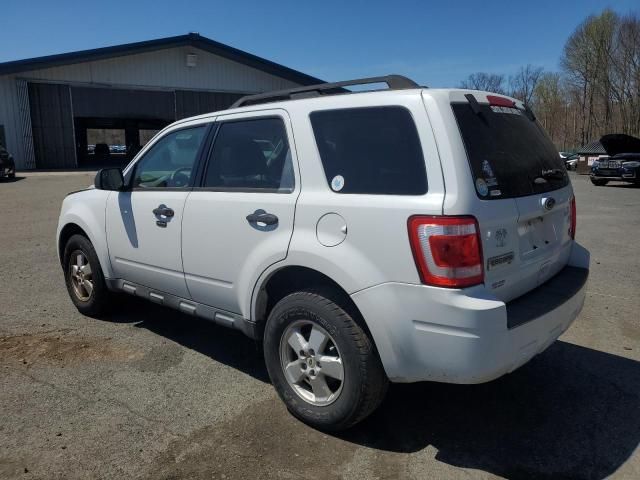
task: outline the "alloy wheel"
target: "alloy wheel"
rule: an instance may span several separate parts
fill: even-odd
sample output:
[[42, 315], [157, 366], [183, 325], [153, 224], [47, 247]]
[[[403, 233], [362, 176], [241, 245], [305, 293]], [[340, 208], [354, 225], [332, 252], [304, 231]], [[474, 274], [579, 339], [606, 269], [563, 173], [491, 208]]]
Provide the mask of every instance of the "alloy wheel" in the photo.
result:
[[281, 338], [280, 347], [281, 366], [288, 384], [303, 400], [315, 406], [325, 406], [334, 402], [340, 395], [344, 381], [344, 367], [341, 356], [336, 343], [329, 333], [321, 326], [310, 321], [299, 320], [288, 326]]
[[94, 284], [92, 272], [87, 256], [81, 250], [76, 250], [71, 254], [69, 262], [69, 269], [70, 277], [74, 293], [79, 300], [84, 301], [88, 301], [90, 298], [94, 289]]

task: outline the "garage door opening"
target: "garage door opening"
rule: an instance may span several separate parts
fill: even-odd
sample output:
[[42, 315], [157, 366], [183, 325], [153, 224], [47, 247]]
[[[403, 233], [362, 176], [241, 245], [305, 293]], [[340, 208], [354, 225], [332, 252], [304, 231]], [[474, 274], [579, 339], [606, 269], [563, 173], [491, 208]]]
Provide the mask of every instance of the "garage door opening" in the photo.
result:
[[119, 164], [123, 163], [124, 157], [126, 153], [125, 129], [87, 129], [87, 150], [86, 155], [90, 163], [98, 164], [103, 163], [107, 164], [112, 163]]
[[169, 122], [165, 120], [153, 119], [107, 118], [76, 118], [74, 120], [75, 128], [76, 150], [79, 167], [92, 169], [113, 166], [124, 167], [157, 132], [166, 126]]

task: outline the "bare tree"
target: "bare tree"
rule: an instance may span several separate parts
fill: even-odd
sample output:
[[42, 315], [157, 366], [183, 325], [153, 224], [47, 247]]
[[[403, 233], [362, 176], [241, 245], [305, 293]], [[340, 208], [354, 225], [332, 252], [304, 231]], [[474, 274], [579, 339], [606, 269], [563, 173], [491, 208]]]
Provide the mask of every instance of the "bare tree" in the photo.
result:
[[525, 66], [520, 68], [516, 74], [509, 77], [510, 95], [521, 100], [526, 104], [530, 104], [537, 84], [543, 73], [543, 68], [528, 64]]
[[609, 75], [611, 96], [613, 101], [618, 108], [618, 120], [619, 128], [624, 134], [640, 133], [640, 20], [636, 14], [631, 14], [621, 18], [614, 34], [614, 44], [611, 50], [610, 67]]
[[613, 35], [619, 17], [611, 10], [605, 9], [599, 16], [590, 16], [578, 26], [565, 45], [561, 63], [562, 68], [569, 82], [581, 92], [580, 98], [581, 126], [581, 143], [583, 144], [594, 135], [596, 130], [609, 128], [611, 113], [609, 69]]
[[575, 148], [608, 133], [625, 133], [640, 137], [640, 19], [638, 13], [619, 15], [608, 8], [597, 15], [590, 16], [578, 25], [565, 44], [560, 62], [561, 72], [545, 72], [539, 67], [528, 65], [521, 67], [514, 76], [510, 76], [507, 89], [504, 75], [493, 73], [474, 73], [461, 83], [461, 87], [510, 94], [533, 106], [538, 118], [558, 147], [564, 150]]
[[531, 100], [527, 103], [532, 103], [536, 111], [536, 116], [547, 131], [554, 142], [564, 148], [566, 144], [565, 133], [563, 126], [563, 119], [567, 114], [567, 98], [561, 75], [555, 72], [547, 72], [541, 74], [537, 81], [531, 94]]
[[505, 82], [505, 76], [501, 74], [497, 74], [481, 72], [477, 72], [468, 76], [467, 79], [461, 82], [461, 88], [494, 92], [504, 94], [506, 91], [504, 86]]

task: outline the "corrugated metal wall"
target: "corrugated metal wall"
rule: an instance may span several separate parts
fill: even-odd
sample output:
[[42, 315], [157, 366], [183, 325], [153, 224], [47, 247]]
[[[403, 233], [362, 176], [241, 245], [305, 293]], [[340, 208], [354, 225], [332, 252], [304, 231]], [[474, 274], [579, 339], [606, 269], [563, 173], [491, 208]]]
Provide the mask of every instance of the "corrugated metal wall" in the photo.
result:
[[[259, 92], [296, 87], [297, 84], [253, 68], [214, 55], [207, 52], [189, 47], [178, 47], [90, 62], [25, 72], [21, 75], [33, 79], [41, 79], [51, 81], [63, 81], [102, 84], [110, 84], [193, 90], [225, 91], [232, 92]], [[186, 56], [194, 52], [197, 56], [197, 65], [193, 67], [186, 67]]]
[[[255, 93], [299, 86], [290, 81], [191, 47], [178, 47], [96, 61], [24, 72], [17, 75], [0, 76], [0, 124], [4, 125], [8, 148], [15, 157], [18, 168], [32, 168], [34, 164], [31, 143], [31, 133], [23, 123], [30, 113], [30, 109], [20, 107], [18, 83], [28, 81], [69, 83], [75, 87], [85, 86], [174, 90], [186, 92], [177, 94], [175, 108], [181, 101], [178, 118], [188, 115], [219, 109], [227, 106], [224, 95], [220, 97], [200, 96], [196, 91], [218, 92], [214, 95], [231, 94], [229, 98], [245, 93]], [[197, 67], [186, 67], [186, 56], [189, 52], [197, 55]], [[23, 103], [26, 98], [23, 94]]]
[[114, 89], [83, 87], [72, 87], [73, 109], [73, 117], [129, 118], [147, 118], [160, 119], [172, 122], [175, 118], [175, 102], [173, 92], [124, 89]]
[[69, 86], [65, 85], [29, 83], [28, 87], [34, 149], [37, 168], [73, 168], [77, 166], [71, 105], [71, 94]]
[[23, 149], [22, 159], [24, 168], [32, 169], [37, 167], [36, 166], [33, 139], [32, 124], [28, 88], [28, 83], [24, 80], [17, 80], [16, 85], [19, 109], [20, 121], [19, 125], [21, 134], [20, 144]]
[[20, 122], [20, 115], [16, 82], [15, 78], [8, 76], [0, 76], [0, 124], [4, 126], [6, 143], [6, 147], [12, 154], [16, 160], [18, 168], [24, 166], [24, 156], [22, 150], [23, 146], [21, 136], [22, 129]]
[[179, 91], [175, 91], [176, 119], [180, 119], [201, 114], [222, 110], [227, 108], [238, 99], [244, 95], [242, 94], [206, 92], [198, 91]]

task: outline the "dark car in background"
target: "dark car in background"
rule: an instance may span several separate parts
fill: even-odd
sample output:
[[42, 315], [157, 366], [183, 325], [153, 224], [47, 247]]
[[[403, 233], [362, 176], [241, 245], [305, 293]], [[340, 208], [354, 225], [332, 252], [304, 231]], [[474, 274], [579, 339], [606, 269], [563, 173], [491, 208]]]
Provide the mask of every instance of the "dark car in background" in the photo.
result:
[[15, 178], [16, 173], [15, 170], [15, 163], [13, 158], [11, 154], [0, 144], [0, 179], [6, 177], [11, 179]]
[[566, 169], [569, 170], [577, 170], [577, 163], [579, 158], [579, 154], [568, 152], [559, 152], [560, 157], [563, 161]]
[[627, 135], [617, 134], [603, 136], [600, 141], [609, 156], [608, 158], [604, 158], [594, 161], [591, 167], [590, 178], [592, 183], [597, 186], [604, 186], [610, 181], [620, 181], [640, 185], [640, 139]]
[[640, 185], [640, 153], [622, 153], [608, 158], [595, 161], [591, 168], [591, 180], [594, 185], [601, 186], [605, 185], [610, 181], [621, 181]]

